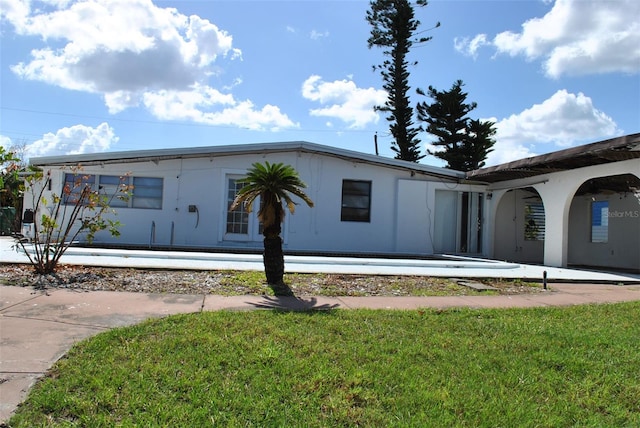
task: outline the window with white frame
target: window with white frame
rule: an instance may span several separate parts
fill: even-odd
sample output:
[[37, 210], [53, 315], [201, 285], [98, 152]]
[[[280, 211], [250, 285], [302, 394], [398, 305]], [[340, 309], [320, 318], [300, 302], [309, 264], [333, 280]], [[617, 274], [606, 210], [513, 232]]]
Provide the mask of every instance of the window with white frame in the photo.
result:
[[[79, 174], [67, 173], [65, 176], [65, 181], [63, 193], [65, 204], [75, 204], [80, 197], [82, 190], [88, 186], [92, 191], [99, 190], [100, 194], [109, 197], [109, 206], [118, 208], [162, 209], [163, 191], [163, 178], [151, 177], [134, 177], [124, 176]], [[129, 194], [128, 198], [124, 193], [122, 197], [118, 197], [118, 193], [126, 189]]]
[[342, 185], [341, 221], [362, 222], [370, 222], [371, 191], [372, 181], [354, 180], [350, 180], [344, 179]]
[[163, 178], [149, 177], [133, 177], [132, 180], [133, 186], [131, 200], [131, 205], [133, 208], [154, 209], [162, 209], [163, 195]]
[[227, 210], [226, 233], [231, 234], [241, 234], [245, 235], [249, 233], [249, 214], [246, 210], [245, 206], [242, 204], [232, 211], [230, 208], [237, 194], [244, 186], [244, 184], [239, 182], [239, 180], [234, 178], [228, 178], [227, 197]]

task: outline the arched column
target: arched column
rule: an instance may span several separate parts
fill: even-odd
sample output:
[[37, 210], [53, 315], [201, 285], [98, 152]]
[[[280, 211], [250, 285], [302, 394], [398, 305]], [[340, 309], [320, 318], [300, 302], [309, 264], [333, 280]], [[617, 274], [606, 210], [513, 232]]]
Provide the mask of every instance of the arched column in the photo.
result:
[[545, 231], [544, 264], [549, 266], [566, 267], [568, 262], [569, 232], [569, 217], [571, 204], [578, 188], [586, 181], [590, 179], [612, 175], [629, 173], [637, 176], [637, 170], [640, 163], [637, 159], [633, 159], [614, 163], [602, 164], [548, 175], [544, 180], [532, 185], [538, 192], [542, 198], [545, 209]]
[[550, 181], [546, 183], [537, 184], [533, 186], [538, 192], [543, 202], [545, 209], [545, 230], [544, 253], [544, 265], [548, 266], [567, 267], [568, 243], [568, 224], [570, 208], [574, 193], [579, 185], [570, 182], [566, 183]]

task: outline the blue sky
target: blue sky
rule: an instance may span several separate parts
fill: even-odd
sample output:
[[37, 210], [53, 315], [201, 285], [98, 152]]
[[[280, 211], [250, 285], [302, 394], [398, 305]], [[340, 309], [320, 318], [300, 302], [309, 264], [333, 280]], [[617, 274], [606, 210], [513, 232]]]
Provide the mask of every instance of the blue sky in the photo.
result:
[[[26, 157], [81, 153], [301, 140], [374, 154], [374, 133], [378, 134], [380, 155], [393, 157], [387, 121], [372, 108], [386, 99], [380, 76], [371, 67], [384, 59], [380, 50], [366, 48], [370, 29], [365, 17], [370, 2], [357, 0], [327, 1], [242, 1], [58, 0], [38, 1], [0, 0], [1, 46], [0, 145], [26, 147]], [[490, 165], [640, 131], [640, 2], [636, 0], [456, 1], [435, 0], [415, 12], [425, 31], [441, 21], [441, 27], [426, 32], [434, 39], [412, 51], [411, 57], [419, 63], [410, 69], [411, 104], [429, 99], [415, 94], [415, 87], [449, 89], [456, 79], [463, 79], [469, 100], [479, 104], [470, 117], [495, 120], [498, 131], [495, 150], [486, 162]], [[432, 137], [423, 132], [420, 136], [425, 152]], [[441, 166], [440, 160], [427, 156], [421, 163]]]

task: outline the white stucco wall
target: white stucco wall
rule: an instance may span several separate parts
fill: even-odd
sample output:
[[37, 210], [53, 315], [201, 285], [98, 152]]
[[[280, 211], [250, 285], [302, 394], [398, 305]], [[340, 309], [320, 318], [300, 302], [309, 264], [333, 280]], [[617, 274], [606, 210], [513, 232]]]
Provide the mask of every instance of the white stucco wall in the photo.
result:
[[[527, 199], [533, 195], [520, 189], [517, 189], [506, 192], [499, 200], [499, 205], [493, 217], [495, 225], [494, 242], [494, 258], [501, 260], [517, 261], [529, 263], [542, 263], [544, 256], [544, 241], [536, 240], [529, 240], [525, 239], [525, 206]], [[498, 198], [495, 194], [493, 198]]]
[[429, 209], [429, 197], [432, 192], [430, 188], [434, 184], [428, 182], [415, 180], [399, 179], [398, 181], [397, 202], [395, 203], [397, 220], [396, 225], [397, 230], [396, 237], [395, 246], [400, 252], [423, 254], [433, 254], [432, 230], [433, 224], [432, 214]]
[[[163, 178], [163, 209], [119, 208], [117, 218], [122, 224], [120, 238], [113, 238], [106, 232], [99, 233], [95, 242], [148, 246], [151, 240], [151, 226], [155, 223], [155, 235], [152, 244], [158, 246], [229, 248], [262, 248], [262, 239], [255, 228], [248, 237], [232, 239], [225, 233], [227, 176], [242, 177], [253, 162], [283, 162], [293, 166], [308, 186], [307, 192], [317, 206], [310, 208], [301, 202], [294, 215], [287, 215], [282, 233], [286, 249], [303, 251], [414, 254], [452, 253], [461, 251], [461, 198], [464, 192], [482, 194], [483, 216], [480, 220], [484, 231], [481, 256], [558, 266], [577, 264], [631, 268], [638, 268], [640, 218], [622, 217], [611, 220], [610, 239], [605, 245], [584, 242], [586, 222], [584, 214], [587, 202], [574, 197], [576, 190], [588, 179], [619, 174], [640, 173], [640, 161], [636, 159], [594, 166], [484, 186], [457, 183], [422, 173], [319, 153], [291, 152], [221, 155], [215, 154], [192, 158], [86, 166], [83, 173]], [[367, 223], [340, 221], [342, 181], [346, 179], [372, 181], [371, 220]], [[524, 239], [524, 202], [523, 187], [533, 187], [539, 193], [545, 208], [546, 241], [528, 241]], [[637, 210], [632, 199], [625, 200], [611, 196], [611, 210], [626, 212]], [[53, 171], [52, 189], [59, 192], [63, 185], [64, 171]], [[197, 213], [189, 212], [189, 205], [197, 206]], [[28, 194], [25, 198], [25, 209], [30, 207]]]
[[[569, 239], [568, 264], [605, 267], [640, 269], [640, 200], [634, 194], [630, 193], [603, 194], [590, 196], [582, 196], [574, 198], [571, 207], [569, 221]], [[608, 241], [601, 243], [591, 242], [591, 211], [593, 199], [597, 201], [607, 201], [609, 205], [608, 230]]]
[[[618, 162], [596, 165], [523, 179], [496, 183], [489, 186], [488, 190], [493, 192], [495, 204], [491, 209], [494, 232], [493, 250], [489, 253], [495, 258], [526, 262], [541, 262], [549, 266], [566, 266], [570, 263], [598, 266], [605, 266], [638, 269], [638, 243], [640, 239], [637, 230], [640, 218], [631, 218], [626, 226], [616, 227], [616, 231], [610, 230], [610, 245], [592, 244], [582, 246], [584, 233], [579, 226], [584, 219], [580, 217], [585, 210], [574, 199], [577, 190], [582, 184], [591, 179], [616, 175], [629, 174], [640, 175], [640, 159], [631, 159]], [[516, 224], [524, 218], [524, 201], [518, 200], [517, 189], [533, 187], [541, 197], [545, 211], [545, 237], [542, 261], [537, 255], [534, 259], [533, 254], [539, 254], [538, 250], [521, 244], [525, 226]], [[569, 258], [570, 248], [576, 253]], [[611, 265], [606, 261], [615, 258]], [[577, 222], [577, 225], [569, 227], [572, 222]], [[508, 225], [516, 223], [513, 229]], [[570, 230], [575, 231], [570, 236]], [[626, 229], [629, 233], [622, 232]]]
[[[83, 174], [123, 175], [128, 173], [136, 177], [163, 177], [163, 209], [117, 208], [116, 219], [122, 223], [120, 238], [114, 238], [105, 232], [98, 233], [95, 242], [146, 246], [152, 241], [155, 246], [262, 248], [262, 238], [255, 229], [249, 239], [231, 240], [225, 239], [227, 176], [234, 175], [242, 177], [253, 162], [282, 162], [293, 166], [307, 185], [306, 191], [316, 205], [310, 209], [301, 200], [294, 215], [287, 215], [283, 230], [285, 249], [308, 251], [427, 254], [433, 253], [431, 237], [434, 227], [432, 206], [434, 202], [435, 180], [439, 187], [445, 186], [442, 181], [419, 173], [412, 175], [410, 171], [353, 161], [325, 155], [300, 152], [250, 154], [165, 160], [89, 166], [85, 166]], [[371, 219], [368, 223], [340, 221], [343, 179], [371, 181]], [[57, 171], [53, 189], [61, 189], [64, 171]], [[197, 213], [189, 212], [189, 205], [197, 205]], [[155, 224], [154, 240], [151, 239], [152, 224]]]

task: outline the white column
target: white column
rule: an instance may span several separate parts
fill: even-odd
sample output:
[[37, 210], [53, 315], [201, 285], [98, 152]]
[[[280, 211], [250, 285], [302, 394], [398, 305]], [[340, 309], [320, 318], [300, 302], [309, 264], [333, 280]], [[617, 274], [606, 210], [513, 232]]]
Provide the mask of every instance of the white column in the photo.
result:
[[575, 185], [570, 184], [564, 185], [561, 183], [550, 181], [543, 184], [538, 184], [533, 186], [541, 196], [544, 205], [545, 217], [544, 264], [548, 266], [563, 267], [567, 267], [568, 241], [568, 225], [569, 213], [572, 199], [575, 192]]

